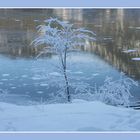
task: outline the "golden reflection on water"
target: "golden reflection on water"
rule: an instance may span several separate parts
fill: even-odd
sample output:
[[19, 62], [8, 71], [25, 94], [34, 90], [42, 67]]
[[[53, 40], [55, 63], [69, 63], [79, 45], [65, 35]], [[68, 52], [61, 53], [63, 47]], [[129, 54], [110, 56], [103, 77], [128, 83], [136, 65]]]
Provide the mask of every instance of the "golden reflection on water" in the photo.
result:
[[[43, 23], [46, 18], [53, 17], [57, 17], [63, 20], [68, 20], [72, 22], [78, 26], [83, 26], [97, 33], [97, 42], [92, 43], [90, 44], [87, 39], [86, 45], [81, 48], [83, 51], [87, 51], [91, 53], [95, 53], [113, 66], [122, 71], [128, 74], [128, 75], [137, 79], [140, 79], [140, 61], [133, 61], [131, 58], [140, 57], [140, 10], [138, 9], [96, 9], [62, 9], [1, 9], [0, 12], [0, 53], [12, 56], [28, 57], [35, 56], [39, 51], [30, 46], [31, 41], [35, 38], [36, 34], [36, 26]], [[131, 49], [131, 50], [135, 49], [135, 52], [125, 53], [125, 51]]]

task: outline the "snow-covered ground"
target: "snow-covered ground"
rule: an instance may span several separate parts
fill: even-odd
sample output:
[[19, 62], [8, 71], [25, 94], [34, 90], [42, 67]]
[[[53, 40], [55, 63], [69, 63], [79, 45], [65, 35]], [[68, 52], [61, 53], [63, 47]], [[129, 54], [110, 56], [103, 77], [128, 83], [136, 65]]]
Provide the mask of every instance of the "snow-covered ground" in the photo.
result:
[[140, 130], [140, 111], [126, 108], [110, 106], [103, 103], [94, 101], [95, 102], [89, 102], [81, 100], [74, 100], [73, 103], [69, 104], [55, 104], [41, 105], [23, 106], [19, 106], [11, 104], [5, 103], [0, 102], [0, 130], [3, 131], [125, 131]]

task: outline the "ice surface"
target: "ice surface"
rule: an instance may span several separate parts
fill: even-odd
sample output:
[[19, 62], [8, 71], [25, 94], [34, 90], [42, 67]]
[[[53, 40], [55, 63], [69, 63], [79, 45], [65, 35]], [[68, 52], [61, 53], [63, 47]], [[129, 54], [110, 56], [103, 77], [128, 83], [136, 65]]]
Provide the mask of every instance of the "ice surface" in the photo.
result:
[[2, 83], [4, 82], [0, 82], [0, 85], [4, 84]]
[[8, 81], [8, 79], [0, 79], [3, 81]]

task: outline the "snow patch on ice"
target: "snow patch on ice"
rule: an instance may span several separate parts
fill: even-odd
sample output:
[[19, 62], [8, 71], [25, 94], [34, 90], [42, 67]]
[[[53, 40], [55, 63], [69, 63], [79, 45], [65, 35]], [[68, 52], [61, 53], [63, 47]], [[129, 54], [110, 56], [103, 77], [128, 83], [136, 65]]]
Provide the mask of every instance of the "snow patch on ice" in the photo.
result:
[[2, 74], [3, 77], [6, 77], [10, 75], [11, 74]]
[[126, 53], [130, 53], [138, 51], [134, 49], [130, 49], [128, 50], [123, 50], [122, 52]]
[[24, 78], [29, 77], [27, 75], [23, 75], [20, 77]]
[[131, 29], [135, 29], [139, 30], [140, 28], [140, 27], [136, 27], [138, 26], [134, 27], [136, 26], [130, 26], [127, 28]]
[[16, 89], [16, 87], [11, 87], [11, 89]]
[[102, 39], [107, 40], [112, 40], [112, 37], [105, 37]]
[[83, 74], [83, 72], [81, 71], [77, 71], [72, 73], [79, 74]]
[[42, 91], [37, 91], [38, 94], [42, 94], [44, 92]]
[[22, 20], [16, 19], [15, 19], [15, 21], [17, 21], [18, 22]]
[[42, 78], [40, 77], [33, 77], [30, 79], [35, 80], [40, 80]]
[[136, 58], [132, 58], [132, 60], [136, 61], [140, 61], [140, 57]]
[[23, 83], [23, 86], [27, 86], [29, 84]]
[[100, 73], [96, 73], [92, 74], [92, 76], [98, 76], [99, 74]]
[[62, 76], [60, 73], [56, 72], [51, 72], [53, 73], [49, 73], [49, 75], [56, 76]]
[[40, 20], [34, 19], [34, 22], [38, 22]]
[[42, 87], [47, 86], [49, 85], [45, 83], [41, 83], [40, 86], [44, 86]]

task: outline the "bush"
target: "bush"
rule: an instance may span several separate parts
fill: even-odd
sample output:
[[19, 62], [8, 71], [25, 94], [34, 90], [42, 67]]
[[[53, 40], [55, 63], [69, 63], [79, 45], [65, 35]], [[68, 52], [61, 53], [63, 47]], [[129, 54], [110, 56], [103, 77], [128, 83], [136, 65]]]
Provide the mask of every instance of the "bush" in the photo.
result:
[[112, 78], [109, 77], [108, 76], [104, 82], [104, 85], [100, 86], [102, 87], [96, 88], [95, 89], [95, 99], [99, 100], [107, 104], [114, 105], [121, 105], [128, 106], [130, 102], [130, 97], [132, 97], [132, 94], [131, 96], [130, 90], [132, 86], [133, 85], [137, 86], [138, 85], [137, 82], [136, 82], [130, 78], [122, 78], [122, 76], [119, 80], [113, 81]]

